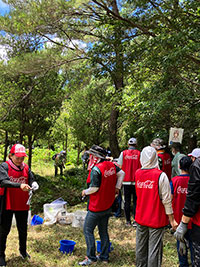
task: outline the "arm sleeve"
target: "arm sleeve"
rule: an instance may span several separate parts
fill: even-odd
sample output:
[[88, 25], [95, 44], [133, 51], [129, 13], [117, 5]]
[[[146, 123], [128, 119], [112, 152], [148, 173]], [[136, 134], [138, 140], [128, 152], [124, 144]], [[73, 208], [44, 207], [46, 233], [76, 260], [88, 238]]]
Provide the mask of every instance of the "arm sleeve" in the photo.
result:
[[101, 172], [98, 167], [93, 167], [93, 169], [92, 169], [90, 177], [91, 177], [90, 187], [89, 188], [85, 190], [85, 194], [88, 195], [92, 194], [98, 191], [101, 183]]
[[92, 194], [98, 191], [99, 189], [99, 187], [89, 187], [89, 188], [85, 190], [85, 194], [88, 195]]
[[121, 189], [122, 184], [125, 174], [126, 173], [122, 170], [121, 170], [117, 172], [117, 179], [116, 188]]
[[191, 165], [190, 170], [190, 178], [188, 184], [188, 191], [186, 199], [185, 206], [184, 204], [183, 214], [188, 217], [192, 217], [195, 215], [198, 210], [200, 206], [200, 159], [198, 159]]
[[123, 152], [121, 152], [119, 157], [118, 159], [118, 163], [121, 167], [123, 163]]
[[90, 187], [97, 187], [99, 188], [101, 184], [101, 172], [99, 168], [95, 166], [95, 167], [92, 168], [91, 175], [90, 174], [91, 180]]
[[18, 188], [20, 187], [20, 183], [15, 183], [10, 181], [10, 179], [8, 175], [8, 167], [7, 162], [6, 164], [5, 162], [1, 164], [0, 167], [0, 186], [3, 187], [9, 187]]
[[30, 169], [30, 167], [28, 172], [29, 178], [29, 185], [32, 186], [32, 184], [35, 180], [34, 176]]
[[163, 165], [162, 160], [159, 155], [158, 157], [158, 161], [160, 170], [162, 170]]
[[159, 193], [160, 197], [165, 209], [166, 215], [173, 214], [171, 199], [171, 191], [168, 177], [167, 176], [163, 171], [160, 176], [159, 183]]

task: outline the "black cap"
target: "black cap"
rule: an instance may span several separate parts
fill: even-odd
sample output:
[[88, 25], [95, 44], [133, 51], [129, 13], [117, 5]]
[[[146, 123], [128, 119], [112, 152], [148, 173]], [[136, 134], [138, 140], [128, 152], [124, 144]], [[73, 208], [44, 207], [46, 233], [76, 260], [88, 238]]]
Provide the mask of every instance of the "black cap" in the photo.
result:
[[179, 162], [180, 168], [182, 170], [189, 172], [189, 169], [191, 165], [193, 162], [191, 158], [187, 156], [185, 156], [181, 158]]

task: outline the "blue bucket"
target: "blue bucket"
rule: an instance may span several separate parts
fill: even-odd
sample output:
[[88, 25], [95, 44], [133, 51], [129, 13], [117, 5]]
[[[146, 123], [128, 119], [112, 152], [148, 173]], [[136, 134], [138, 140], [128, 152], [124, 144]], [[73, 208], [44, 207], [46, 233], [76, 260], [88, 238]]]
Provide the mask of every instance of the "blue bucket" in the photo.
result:
[[[97, 245], [97, 252], [100, 253], [101, 253], [101, 241], [96, 241]], [[111, 242], [109, 244], [109, 252], [110, 252], [114, 249]]]
[[71, 254], [73, 252], [75, 244], [76, 244], [76, 242], [71, 240], [61, 240], [59, 241], [60, 245], [60, 249], [59, 249], [64, 255], [64, 253], [68, 254], [69, 253]]
[[39, 217], [41, 216], [35, 215], [34, 215], [31, 222], [31, 226], [43, 224], [43, 218]]

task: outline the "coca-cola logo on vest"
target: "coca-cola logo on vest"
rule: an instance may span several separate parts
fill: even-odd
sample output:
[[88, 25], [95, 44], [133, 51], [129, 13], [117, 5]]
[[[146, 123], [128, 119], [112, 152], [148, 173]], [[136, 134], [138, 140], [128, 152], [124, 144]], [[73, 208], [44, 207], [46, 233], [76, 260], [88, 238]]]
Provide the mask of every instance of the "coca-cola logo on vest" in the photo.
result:
[[133, 159], [137, 160], [138, 159], [138, 155], [125, 155], [125, 159], [128, 160]]
[[115, 174], [115, 169], [116, 168], [112, 167], [108, 170], [105, 170], [104, 175], [105, 178], [107, 178], [107, 177]]
[[144, 182], [137, 181], [136, 185], [138, 188], [142, 188], [151, 189], [153, 188], [154, 181], [148, 180]]
[[177, 194], [187, 194], [187, 188], [183, 188], [180, 186], [178, 186], [177, 190]]
[[22, 184], [20, 183], [26, 184], [27, 182], [27, 178], [22, 176], [22, 177], [15, 178], [15, 177], [10, 176], [10, 180], [13, 182], [18, 183]]

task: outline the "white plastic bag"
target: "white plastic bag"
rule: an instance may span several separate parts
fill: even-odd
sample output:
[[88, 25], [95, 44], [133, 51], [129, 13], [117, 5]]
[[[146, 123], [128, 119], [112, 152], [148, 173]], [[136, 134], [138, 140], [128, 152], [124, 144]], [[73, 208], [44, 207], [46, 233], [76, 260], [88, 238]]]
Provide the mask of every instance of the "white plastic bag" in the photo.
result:
[[72, 222], [72, 227], [78, 227], [82, 228], [84, 225], [85, 219], [87, 212], [88, 211], [77, 210], [74, 214], [74, 218]]
[[67, 213], [67, 211], [66, 210], [62, 210], [58, 212], [57, 217], [57, 223], [61, 224], [62, 225], [67, 225], [72, 224], [72, 222], [74, 218], [74, 213]]
[[43, 205], [44, 217], [45, 222], [43, 223], [46, 225], [51, 225], [55, 223], [56, 223], [57, 219], [57, 216], [58, 212], [63, 211], [63, 208], [66, 212], [65, 205], [58, 203], [51, 204], [53, 203], [50, 204], [45, 204]]

